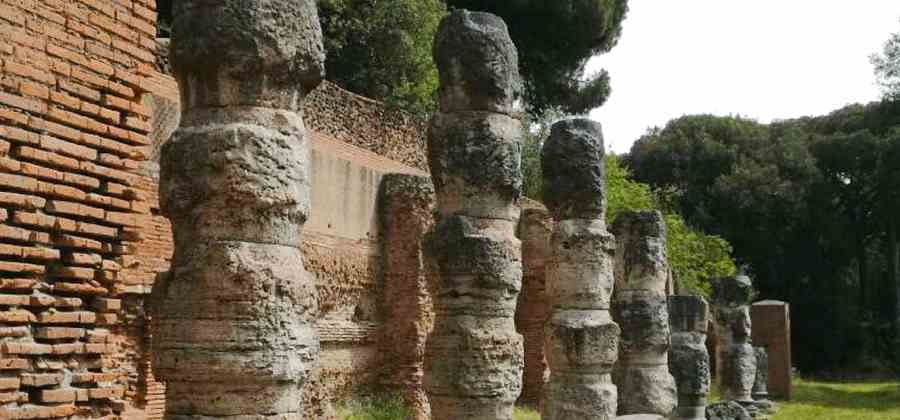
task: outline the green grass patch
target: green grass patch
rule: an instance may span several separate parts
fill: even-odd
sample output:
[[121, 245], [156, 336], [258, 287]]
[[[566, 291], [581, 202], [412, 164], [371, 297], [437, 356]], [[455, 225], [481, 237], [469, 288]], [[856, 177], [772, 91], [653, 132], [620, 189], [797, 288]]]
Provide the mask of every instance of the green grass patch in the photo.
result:
[[339, 405], [336, 409], [337, 418], [341, 420], [405, 420], [411, 417], [411, 411], [406, 407], [402, 398], [398, 396], [380, 399], [369, 399], [352, 401]]
[[[851, 382], [843, 383], [794, 380], [794, 400], [787, 402], [778, 402], [779, 411], [771, 420], [900, 420], [900, 382]], [[373, 399], [351, 402], [337, 407], [338, 419], [345, 420], [405, 420], [410, 418], [410, 413], [399, 396], [385, 399]], [[513, 420], [540, 420], [540, 414], [532, 408], [516, 407]], [[717, 400], [717, 392], [713, 391], [711, 400]]]
[[540, 420], [541, 418], [540, 414], [536, 411], [534, 409], [522, 407], [516, 407], [513, 414], [513, 420]]
[[900, 420], [900, 382], [872, 382], [838, 383], [794, 380], [794, 393], [792, 401], [779, 403], [780, 409], [772, 420]]

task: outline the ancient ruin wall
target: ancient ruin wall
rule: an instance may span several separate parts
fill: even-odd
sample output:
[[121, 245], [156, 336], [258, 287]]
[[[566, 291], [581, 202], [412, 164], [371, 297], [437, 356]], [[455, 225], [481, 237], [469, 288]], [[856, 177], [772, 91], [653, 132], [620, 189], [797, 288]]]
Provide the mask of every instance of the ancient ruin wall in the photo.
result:
[[428, 171], [424, 133], [426, 129], [425, 119], [345, 90], [331, 83], [325, 82], [306, 99], [306, 114], [303, 118], [310, 129], [327, 134], [338, 140], [423, 171]]
[[[157, 266], [135, 264], [136, 253], [158, 256], [167, 252], [167, 244], [157, 242], [152, 231], [138, 228], [152, 225], [153, 187], [135, 171], [148, 154], [151, 110], [143, 102], [146, 91], [171, 92], [164, 78], [154, 70], [155, 3], [151, 0], [119, 1], [87, 0], [20, 0], [0, 2], [0, 55], [4, 64], [0, 89], [0, 345], [0, 418], [47, 418], [73, 415], [88, 418], [149, 412], [158, 416], [160, 388], [147, 373], [141, 297], [151, 283]], [[137, 244], [143, 240], [152, 245], [138, 251]]]

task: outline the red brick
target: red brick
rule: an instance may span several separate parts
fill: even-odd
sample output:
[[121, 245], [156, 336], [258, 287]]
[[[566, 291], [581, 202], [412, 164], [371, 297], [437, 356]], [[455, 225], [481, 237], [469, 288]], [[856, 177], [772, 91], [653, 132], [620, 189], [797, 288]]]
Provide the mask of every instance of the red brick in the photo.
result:
[[48, 136], [41, 136], [40, 143], [41, 147], [46, 150], [81, 159], [91, 160], [95, 160], [98, 158], [98, 154], [96, 150], [83, 146]]
[[0, 205], [4, 205], [31, 210], [42, 209], [46, 204], [46, 200], [42, 198], [33, 196], [4, 192], [0, 192]]
[[40, 339], [45, 339], [49, 340], [62, 339], [80, 338], [84, 336], [85, 331], [83, 328], [61, 327], [37, 327], [35, 330], [35, 338]]
[[41, 387], [61, 384], [65, 376], [60, 373], [25, 373], [21, 375], [21, 385], [32, 387]]
[[28, 78], [51, 85], [55, 83], [55, 78], [48, 72], [37, 69], [36, 67], [22, 64], [12, 61], [8, 59], [4, 59], [4, 71], [8, 73]]
[[54, 235], [54, 243], [58, 246], [96, 251], [103, 251], [103, 245], [101, 242], [94, 240], [76, 236], [67, 234]]
[[36, 145], [40, 143], [40, 136], [39, 134], [13, 127], [0, 127], [0, 136], [14, 142]]
[[35, 321], [35, 316], [30, 312], [26, 310], [18, 309], [14, 309], [12, 310], [0, 311], [0, 322], [9, 323], [29, 323]]
[[[18, 295], [0, 294], [0, 305], [11, 306], [27, 306], [30, 300], [30, 297], [26, 295]], [[26, 333], [27, 336], [27, 330]]]
[[99, 101], [102, 96], [100, 92], [96, 90], [71, 81], [59, 80], [59, 86], [60, 88], [79, 97], [92, 101]]
[[6, 354], [29, 355], [34, 355], [51, 354], [52, 348], [50, 345], [24, 342], [3, 342], [3, 348]]
[[50, 99], [50, 91], [46, 85], [26, 81], [21, 83], [19, 91], [24, 95], [35, 97], [43, 99]]
[[0, 390], [17, 390], [20, 385], [20, 379], [17, 377], [0, 377]]
[[61, 105], [73, 110], [77, 110], [81, 109], [82, 101], [63, 92], [55, 91], [50, 91], [49, 96], [51, 102]]
[[65, 389], [43, 390], [38, 391], [38, 399], [42, 402], [56, 403], [63, 402], [74, 402], [76, 399], [76, 390], [69, 388]]
[[16, 358], [4, 358], [0, 360], [0, 370], [19, 370], [28, 369], [30, 366], [30, 361], [26, 359]]
[[0, 103], [9, 106], [21, 109], [36, 114], [42, 114], [46, 112], [47, 104], [41, 101], [16, 95], [4, 92], [0, 92]]

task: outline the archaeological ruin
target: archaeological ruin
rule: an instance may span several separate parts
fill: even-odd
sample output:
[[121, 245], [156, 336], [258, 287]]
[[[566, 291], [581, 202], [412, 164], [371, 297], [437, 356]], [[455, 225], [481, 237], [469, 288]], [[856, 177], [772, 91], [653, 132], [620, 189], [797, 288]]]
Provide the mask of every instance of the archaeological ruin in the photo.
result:
[[434, 42], [434, 56], [440, 75], [439, 110], [432, 119], [428, 137], [429, 164], [436, 194], [438, 218], [426, 244], [438, 266], [439, 285], [434, 300], [434, 329], [427, 343], [425, 379], [433, 419], [511, 419], [514, 404], [520, 395], [523, 365], [523, 337], [516, 331], [514, 319], [522, 277], [521, 243], [515, 234], [519, 217], [522, 182], [519, 139], [521, 128], [515, 114], [520, 88], [517, 53], [502, 20], [490, 14], [454, 11], [442, 21]]
[[640, 212], [626, 212], [618, 215], [613, 225], [612, 231], [616, 238], [615, 285], [612, 307], [613, 319], [620, 325], [622, 332], [619, 351], [619, 359], [613, 376], [620, 393], [618, 414], [622, 415], [645, 413], [669, 415], [676, 406], [676, 390], [674, 378], [669, 372], [668, 357], [670, 341], [670, 333], [666, 284], [669, 276], [669, 267], [666, 255], [667, 243], [665, 225], [662, 214], [656, 211]]
[[603, 161], [604, 149], [600, 124], [589, 120], [571, 119], [554, 124], [542, 154], [545, 202], [556, 223], [551, 240], [551, 255], [547, 270], [547, 292], [551, 313], [546, 323], [545, 349], [551, 376], [545, 388], [542, 413], [543, 419], [611, 419], [616, 417], [619, 394], [610, 374], [618, 357], [620, 328], [612, 319], [610, 307], [614, 284], [615, 237], [606, 230], [605, 215], [606, 200]]
[[[522, 102], [517, 50], [502, 19], [489, 14], [454, 10], [444, 18], [433, 45], [439, 75], [439, 109], [429, 121], [346, 91], [327, 81], [315, 0], [177, 1], [171, 41], [157, 39], [155, 0], [24, 0], [0, 4], [0, 266], [0, 419], [334, 419], [336, 404], [359, 396], [400, 395], [416, 419], [510, 419], [516, 403], [539, 409], [545, 419], [677, 418], [704, 419], [711, 367], [704, 343], [710, 318], [702, 298], [672, 295], [664, 222], [658, 212], [624, 213], [607, 229], [603, 139], [599, 123], [579, 118], [555, 123], [543, 153], [544, 204], [522, 198], [521, 162]], [[789, 316], [786, 305], [761, 302], [751, 310], [773, 328], [749, 331], [750, 279], [719, 279], [713, 301], [717, 358], [726, 398], [742, 402], [790, 396]], [[767, 375], [758, 374], [754, 345], [766, 348]]]

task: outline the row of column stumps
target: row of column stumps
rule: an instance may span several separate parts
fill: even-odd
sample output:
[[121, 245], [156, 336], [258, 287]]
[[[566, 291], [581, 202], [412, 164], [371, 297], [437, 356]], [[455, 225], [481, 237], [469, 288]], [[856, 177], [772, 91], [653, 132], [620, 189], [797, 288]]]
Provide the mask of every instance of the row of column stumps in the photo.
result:
[[521, 123], [516, 117], [522, 87], [518, 71], [518, 55], [504, 22], [494, 15], [455, 10], [443, 19], [436, 34], [433, 51], [440, 78], [439, 110], [432, 118], [428, 132], [428, 159], [437, 198], [438, 219], [426, 242], [439, 270], [439, 290], [434, 300], [435, 324], [427, 345], [424, 381], [434, 420], [511, 420], [514, 402], [521, 393], [523, 364], [523, 338], [516, 331], [514, 319], [522, 275], [521, 244], [515, 235], [522, 189], [520, 145]]
[[612, 230], [617, 240], [615, 267], [615, 284], [612, 308], [613, 319], [620, 325], [622, 332], [620, 340], [619, 359], [612, 378], [620, 391], [618, 415], [643, 414], [669, 415], [676, 406], [676, 387], [668, 366], [668, 356], [670, 341], [669, 319], [667, 305], [667, 284], [669, 269], [666, 252], [666, 225], [661, 213], [657, 211], [630, 211], [620, 213], [614, 221]]
[[170, 272], [156, 283], [151, 297], [153, 365], [156, 376], [167, 383], [167, 419], [199, 420], [221, 418], [248, 420], [302, 419], [302, 388], [318, 358], [319, 342], [314, 326], [317, 310], [317, 292], [302, 263], [301, 232], [310, 210], [309, 143], [299, 110], [304, 96], [319, 84], [324, 74], [322, 36], [314, 0], [219, 1], [183, 0], [174, 3], [171, 56], [183, 103], [181, 126], [162, 150], [160, 190], [162, 212], [172, 222], [175, 250]]
[[542, 155], [544, 195], [546, 206], [557, 223], [552, 234], [549, 263], [547, 267], [547, 295], [551, 313], [546, 325], [545, 348], [551, 376], [545, 388], [541, 418], [547, 420], [568, 420], [581, 419], [608, 420], [616, 417], [618, 392], [610, 377], [617, 359], [620, 329], [609, 313], [614, 283], [615, 238], [606, 230], [605, 211], [604, 149], [600, 124], [584, 119], [562, 120], [553, 125]]

